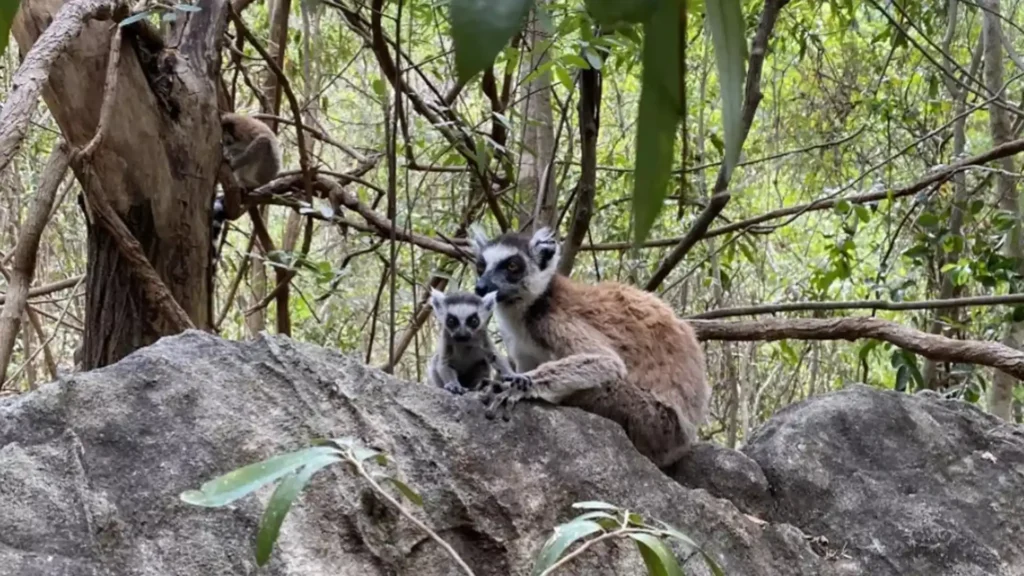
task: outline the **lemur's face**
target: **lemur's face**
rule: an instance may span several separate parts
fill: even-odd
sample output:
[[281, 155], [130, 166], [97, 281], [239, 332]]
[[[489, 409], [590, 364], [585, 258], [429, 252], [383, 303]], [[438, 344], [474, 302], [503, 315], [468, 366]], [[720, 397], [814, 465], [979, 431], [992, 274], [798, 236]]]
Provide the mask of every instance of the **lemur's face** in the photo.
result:
[[484, 330], [493, 310], [495, 303], [495, 294], [489, 294], [482, 297], [466, 292], [457, 292], [446, 294], [432, 289], [430, 303], [436, 317], [448, 335], [456, 342], [467, 342], [473, 340], [479, 331]]
[[551, 229], [544, 227], [532, 235], [508, 233], [489, 241], [479, 228], [474, 228], [472, 242], [476, 256], [476, 269], [478, 277], [475, 290], [478, 295], [494, 293], [499, 304], [511, 304], [521, 301], [531, 302], [546, 291], [557, 269], [559, 250], [558, 244]]

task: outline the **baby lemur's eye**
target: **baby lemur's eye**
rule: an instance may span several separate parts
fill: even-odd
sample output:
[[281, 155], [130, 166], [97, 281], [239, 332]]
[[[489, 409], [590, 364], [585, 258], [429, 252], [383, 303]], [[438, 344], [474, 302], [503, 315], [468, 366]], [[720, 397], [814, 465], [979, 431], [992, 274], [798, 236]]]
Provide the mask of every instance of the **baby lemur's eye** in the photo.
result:
[[457, 318], [453, 316], [449, 315], [446, 320], [447, 327], [452, 329], [457, 328], [459, 323]]
[[479, 320], [478, 316], [474, 314], [467, 319], [466, 324], [470, 329], [476, 329], [479, 325]]

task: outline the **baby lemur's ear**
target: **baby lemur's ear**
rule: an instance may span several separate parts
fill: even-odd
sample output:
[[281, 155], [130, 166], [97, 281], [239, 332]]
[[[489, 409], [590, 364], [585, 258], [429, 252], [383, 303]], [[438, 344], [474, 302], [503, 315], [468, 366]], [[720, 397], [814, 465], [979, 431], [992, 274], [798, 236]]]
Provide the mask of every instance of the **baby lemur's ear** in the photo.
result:
[[489, 313], [492, 311], [496, 303], [497, 291], [493, 291], [488, 293], [482, 297], [482, 303], [483, 309]]
[[430, 304], [434, 312], [439, 318], [443, 316], [445, 312], [445, 294], [434, 288], [431, 288], [431, 293], [429, 299]]
[[529, 243], [530, 253], [540, 270], [545, 270], [552, 266], [557, 266], [559, 254], [559, 245], [554, 233], [550, 228], [545, 226], [535, 231]]
[[476, 256], [479, 256], [482, 252], [489, 242], [485, 230], [478, 224], [473, 224], [470, 228], [470, 243]]

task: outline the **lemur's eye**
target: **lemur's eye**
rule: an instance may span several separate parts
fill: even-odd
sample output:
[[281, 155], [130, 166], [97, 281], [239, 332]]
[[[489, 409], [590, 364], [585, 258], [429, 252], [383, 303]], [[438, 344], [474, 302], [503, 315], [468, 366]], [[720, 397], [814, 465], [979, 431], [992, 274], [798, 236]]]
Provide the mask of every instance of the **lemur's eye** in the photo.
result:
[[457, 318], [453, 316], [448, 316], [446, 320], [446, 323], [447, 327], [452, 329], [457, 328], [459, 323]]
[[479, 325], [479, 320], [477, 316], [473, 315], [467, 319], [466, 324], [470, 329], [476, 329]]
[[517, 262], [513, 260], [508, 263], [506, 268], [508, 272], [514, 273], [519, 271], [520, 266]]

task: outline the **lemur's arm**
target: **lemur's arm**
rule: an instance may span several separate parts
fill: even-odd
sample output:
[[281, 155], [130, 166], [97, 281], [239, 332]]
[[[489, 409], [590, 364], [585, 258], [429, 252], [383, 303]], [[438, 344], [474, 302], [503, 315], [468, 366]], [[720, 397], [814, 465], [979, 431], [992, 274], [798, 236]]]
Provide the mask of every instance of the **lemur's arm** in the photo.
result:
[[436, 385], [454, 394], [462, 394], [466, 392], [465, 388], [459, 383], [457, 372], [449, 366], [443, 357], [436, 353], [431, 359], [430, 364], [430, 375]]
[[550, 352], [558, 359], [543, 363], [534, 369], [522, 374], [513, 374], [504, 378], [506, 389], [498, 393], [488, 406], [487, 413], [491, 417], [503, 403], [508, 411], [521, 399], [537, 398], [556, 404], [578, 391], [600, 387], [626, 376], [626, 367], [619, 355], [607, 345], [598, 332], [585, 324], [572, 319], [561, 318], [536, 327], [551, 348]]
[[507, 357], [497, 350], [497, 349], [488, 337], [485, 343], [486, 348], [485, 352], [487, 364], [496, 372], [500, 379], [515, 373]]
[[230, 159], [230, 165], [232, 169], [237, 169], [251, 164], [265, 161], [273, 156], [273, 150], [271, 138], [265, 135], [261, 135], [251, 141], [244, 151]]

